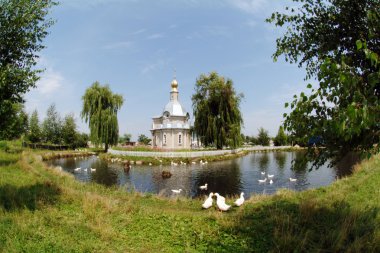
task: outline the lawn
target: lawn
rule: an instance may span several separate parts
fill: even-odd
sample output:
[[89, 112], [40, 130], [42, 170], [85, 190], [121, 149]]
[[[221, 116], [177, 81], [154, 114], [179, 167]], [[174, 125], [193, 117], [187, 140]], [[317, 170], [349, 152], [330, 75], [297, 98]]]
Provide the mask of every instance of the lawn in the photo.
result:
[[[269, 252], [380, 252], [380, 155], [375, 156], [358, 166], [354, 175], [336, 182], [331, 186], [298, 193], [285, 190], [280, 191], [274, 196], [254, 196], [239, 208], [234, 207], [230, 212], [222, 213], [213, 208], [206, 210], [201, 209], [202, 198], [193, 200], [184, 198], [168, 199], [150, 194], [128, 193], [122, 188], [107, 188], [101, 185], [80, 183], [71, 176], [56, 169], [48, 168], [32, 151], [6, 152], [3, 148], [0, 152], [0, 251], [5, 252]], [[227, 199], [231, 204], [233, 199]]]

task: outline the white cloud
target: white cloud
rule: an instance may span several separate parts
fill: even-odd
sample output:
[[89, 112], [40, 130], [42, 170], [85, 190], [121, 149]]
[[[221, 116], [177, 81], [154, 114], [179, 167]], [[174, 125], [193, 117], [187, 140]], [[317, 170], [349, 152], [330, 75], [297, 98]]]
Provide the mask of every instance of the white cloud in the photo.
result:
[[212, 36], [217, 37], [223, 37], [227, 38], [231, 37], [233, 33], [231, 29], [229, 27], [225, 26], [203, 26], [200, 31], [195, 31], [191, 33], [186, 36], [186, 39], [197, 39], [204, 38]]
[[149, 39], [157, 39], [162, 38], [165, 36], [161, 33], [155, 33], [157, 34], [153, 34], [147, 37]]
[[230, 5], [234, 6], [234, 7], [249, 13], [257, 13], [257, 12], [261, 11], [268, 2], [268, 0], [226, 0]]
[[60, 5], [67, 6], [74, 8], [89, 8], [94, 7], [100, 5], [116, 3], [135, 2], [137, 2], [137, 0], [63, 0]]
[[160, 69], [167, 65], [167, 61], [161, 59], [153, 63], [146, 65], [141, 71], [142, 74], [146, 74], [152, 71], [154, 71], [158, 69]]
[[48, 68], [43, 74], [41, 78], [37, 83], [37, 91], [43, 95], [49, 95], [53, 93], [63, 86], [64, 77], [58, 72], [52, 69], [53, 68]]
[[103, 47], [105, 49], [109, 50], [123, 48], [123, 49], [128, 48], [130, 48], [131, 47], [133, 43], [130, 41], [123, 41], [121, 42], [117, 42], [108, 44]]
[[141, 29], [134, 32], [128, 34], [130, 35], [137, 35], [145, 32], [147, 30], [145, 29]]
[[246, 25], [253, 28], [257, 26], [258, 25], [258, 21], [252, 20], [250, 20], [246, 22]]
[[36, 91], [40, 94], [45, 96], [49, 95], [53, 93], [63, 86], [64, 78], [62, 74], [58, 71], [55, 70], [50, 62], [44, 57], [40, 57], [38, 60], [38, 64], [39, 68], [43, 68], [46, 70], [39, 76], [41, 76], [40, 80], [36, 83], [37, 88]]

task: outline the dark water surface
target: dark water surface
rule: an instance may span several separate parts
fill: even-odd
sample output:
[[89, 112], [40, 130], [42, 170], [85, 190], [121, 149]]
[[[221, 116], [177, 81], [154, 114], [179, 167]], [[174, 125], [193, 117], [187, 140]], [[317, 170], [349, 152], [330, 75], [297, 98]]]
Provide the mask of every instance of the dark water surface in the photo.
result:
[[[263, 194], [272, 194], [282, 187], [298, 191], [329, 185], [338, 177], [345, 173], [340, 169], [323, 166], [316, 170], [309, 171], [309, 165], [294, 166], [297, 168], [292, 170], [292, 160], [297, 160], [303, 156], [303, 152], [271, 152], [269, 153], [253, 153], [236, 159], [210, 163], [203, 165], [197, 164], [173, 166], [167, 165], [158, 166], [138, 165], [133, 165], [129, 172], [124, 172], [122, 164], [114, 163], [108, 163], [94, 156], [85, 158], [65, 158], [48, 161], [49, 165], [60, 166], [66, 171], [73, 174], [77, 180], [85, 182], [92, 181], [109, 186], [119, 185], [127, 190], [133, 190], [141, 192], [147, 192], [169, 196], [173, 195], [171, 189], [183, 189], [181, 195], [192, 197], [202, 196], [210, 192], [217, 192], [225, 196], [237, 195], [244, 191], [246, 198], [254, 193]], [[266, 183], [259, 183], [258, 180], [266, 178], [268, 174], [274, 174], [272, 185], [268, 179]], [[162, 179], [163, 170], [172, 172], [172, 178]], [[200, 191], [199, 186], [208, 183], [207, 191]], [[296, 178], [297, 182], [290, 182], [289, 177]], [[73, 169], [81, 167], [80, 172]], [[91, 173], [90, 168], [97, 169]], [[263, 176], [261, 172], [266, 172]]]

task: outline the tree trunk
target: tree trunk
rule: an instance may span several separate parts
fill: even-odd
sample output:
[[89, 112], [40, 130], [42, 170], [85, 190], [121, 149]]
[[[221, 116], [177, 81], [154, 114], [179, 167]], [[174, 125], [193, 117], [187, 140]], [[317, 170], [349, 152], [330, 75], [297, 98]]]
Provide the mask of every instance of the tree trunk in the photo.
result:
[[107, 153], [109, 147], [108, 144], [109, 143], [105, 143], [105, 152]]

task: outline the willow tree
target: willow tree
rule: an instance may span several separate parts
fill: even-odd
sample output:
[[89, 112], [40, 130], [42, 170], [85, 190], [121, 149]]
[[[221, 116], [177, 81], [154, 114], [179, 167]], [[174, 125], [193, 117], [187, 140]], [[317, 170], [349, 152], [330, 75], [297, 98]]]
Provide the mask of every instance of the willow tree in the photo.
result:
[[117, 144], [118, 140], [119, 132], [117, 114], [118, 111], [121, 107], [124, 101], [122, 96], [118, 94], [113, 94], [108, 85], [103, 86], [98, 83], [100, 82], [95, 82], [86, 91], [82, 98], [83, 102], [83, 108], [81, 114], [81, 116], [89, 126], [90, 130], [90, 139], [95, 145], [104, 144], [105, 146], [105, 151], [107, 151], [109, 146]]
[[205, 146], [214, 146], [219, 149], [221, 149], [225, 146], [229, 146], [233, 148], [238, 146], [242, 143], [241, 136], [241, 127], [243, 123], [242, 117], [239, 106], [243, 94], [236, 94], [232, 80], [230, 79], [219, 76], [216, 72], [212, 72], [208, 75], [203, 74], [196, 80], [195, 89], [195, 93], [192, 97], [193, 107], [193, 111], [195, 119], [194, 126], [194, 132]]

